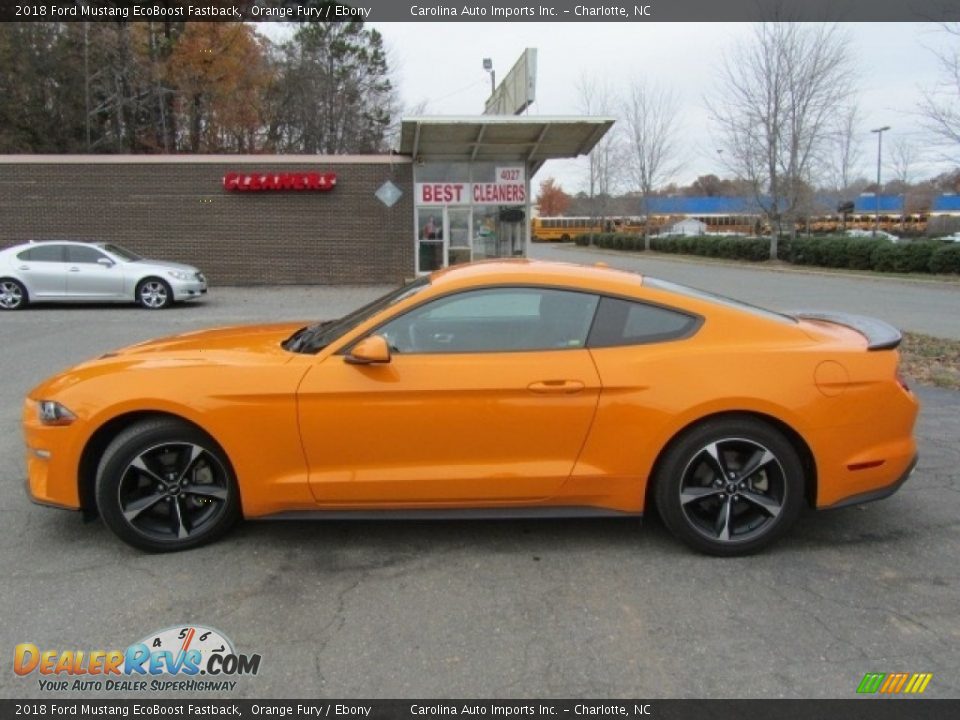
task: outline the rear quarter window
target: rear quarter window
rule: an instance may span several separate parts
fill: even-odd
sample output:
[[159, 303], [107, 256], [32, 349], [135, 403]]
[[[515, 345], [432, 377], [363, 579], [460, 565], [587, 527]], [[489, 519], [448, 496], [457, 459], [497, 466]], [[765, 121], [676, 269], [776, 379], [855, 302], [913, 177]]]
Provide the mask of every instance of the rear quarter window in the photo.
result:
[[683, 312], [651, 304], [617, 298], [602, 297], [587, 345], [594, 348], [646, 344], [686, 338], [695, 333], [701, 323], [701, 318]]

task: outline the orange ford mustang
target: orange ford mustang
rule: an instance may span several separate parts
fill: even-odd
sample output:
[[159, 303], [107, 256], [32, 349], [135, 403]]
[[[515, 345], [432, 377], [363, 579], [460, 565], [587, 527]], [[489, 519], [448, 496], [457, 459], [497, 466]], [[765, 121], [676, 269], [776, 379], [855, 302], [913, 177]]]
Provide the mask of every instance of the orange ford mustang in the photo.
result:
[[673, 534], [698, 550], [720, 555], [743, 554], [766, 546], [786, 531], [805, 503], [824, 509], [881, 498], [897, 491], [915, 465], [914, 425], [919, 403], [897, 376], [899, 331], [880, 321], [837, 313], [782, 315], [665, 282], [607, 268], [515, 260], [459, 266], [409, 284], [338, 320], [304, 327], [290, 323], [198, 331], [132, 346], [69, 369], [31, 390], [23, 408], [30, 495], [38, 502], [97, 513], [127, 543], [151, 551], [180, 550], [213, 540], [240, 518], [311, 517], [641, 515], [652, 502]]

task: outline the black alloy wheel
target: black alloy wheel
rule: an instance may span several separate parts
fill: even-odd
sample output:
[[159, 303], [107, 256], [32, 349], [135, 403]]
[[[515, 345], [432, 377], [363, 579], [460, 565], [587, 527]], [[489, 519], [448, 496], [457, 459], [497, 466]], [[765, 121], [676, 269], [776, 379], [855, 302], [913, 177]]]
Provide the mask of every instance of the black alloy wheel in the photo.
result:
[[136, 424], [120, 433], [105, 451], [99, 467], [97, 481], [97, 499], [100, 512], [108, 526], [125, 542], [141, 549], [160, 552], [186, 549], [210, 542], [224, 533], [239, 518], [239, 500], [233, 473], [223, 452], [211, 439], [195, 428], [171, 419], [159, 419]]
[[749, 554], [770, 545], [792, 525], [799, 513], [803, 500], [805, 482], [802, 463], [792, 444], [776, 429], [756, 419], [744, 417], [709, 421], [683, 435], [668, 451], [660, 467], [655, 488], [657, 506], [666, 525], [680, 540], [705, 553], [725, 556]]

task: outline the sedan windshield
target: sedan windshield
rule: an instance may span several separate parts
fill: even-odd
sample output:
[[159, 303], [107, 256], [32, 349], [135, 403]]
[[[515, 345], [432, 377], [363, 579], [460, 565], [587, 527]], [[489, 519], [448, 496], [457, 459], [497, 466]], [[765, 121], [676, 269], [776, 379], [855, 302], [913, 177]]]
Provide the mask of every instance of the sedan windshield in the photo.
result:
[[429, 277], [423, 277], [407, 285], [401, 287], [383, 296], [337, 320], [321, 322], [299, 329], [281, 344], [287, 350], [300, 353], [313, 354], [318, 352], [379, 312], [419, 292], [429, 286]]
[[116, 244], [106, 243], [101, 245], [102, 248], [108, 252], [126, 261], [134, 262], [142, 260], [143, 258], [134, 252]]

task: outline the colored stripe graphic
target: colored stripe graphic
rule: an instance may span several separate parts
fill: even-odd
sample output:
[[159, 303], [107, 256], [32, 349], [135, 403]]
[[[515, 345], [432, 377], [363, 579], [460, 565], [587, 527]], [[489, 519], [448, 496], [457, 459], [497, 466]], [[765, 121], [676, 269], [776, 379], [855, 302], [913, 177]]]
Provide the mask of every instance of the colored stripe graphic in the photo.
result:
[[876, 693], [879, 689], [885, 677], [885, 673], [867, 673], [864, 677], [857, 689], [856, 693], [862, 693], [869, 694]]
[[890, 695], [895, 694], [920, 694], [924, 692], [932, 679], [933, 673], [913, 673], [900, 672], [896, 673], [866, 673], [857, 688], [856, 692], [862, 694], [873, 694], [877, 693]]

